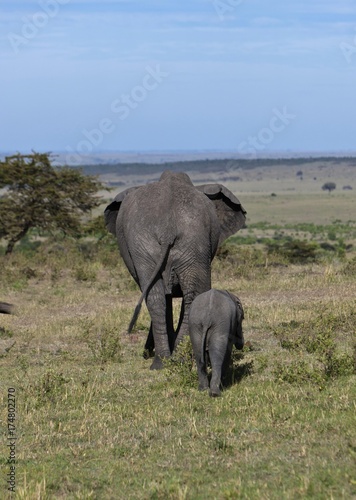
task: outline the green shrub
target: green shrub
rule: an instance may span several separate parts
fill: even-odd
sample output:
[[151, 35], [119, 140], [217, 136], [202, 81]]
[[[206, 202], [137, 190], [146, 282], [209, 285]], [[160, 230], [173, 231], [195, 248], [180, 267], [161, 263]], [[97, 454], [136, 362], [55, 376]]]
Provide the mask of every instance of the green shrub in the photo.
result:
[[13, 331], [5, 327], [0, 327], [0, 339], [12, 338], [14, 334], [13, 335]]
[[194, 359], [192, 344], [189, 336], [185, 336], [178, 346], [173, 355], [168, 360], [164, 360], [164, 364], [168, 380], [173, 381], [177, 384], [184, 387], [192, 387], [196, 388], [198, 384], [198, 377]]
[[235, 245], [252, 245], [257, 243], [257, 237], [253, 235], [246, 235], [244, 236], [235, 236], [231, 237], [229, 241]]
[[277, 381], [283, 381], [292, 384], [312, 383], [316, 384], [320, 386], [324, 384], [324, 378], [323, 373], [321, 368], [313, 365], [302, 359], [298, 359], [288, 363], [277, 362], [273, 371], [274, 376]]
[[90, 350], [95, 360], [103, 364], [109, 362], [118, 362], [121, 358], [121, 350], [120, 341], [116, 325], [108, 323], [97, 324], [92, 320], [86, 319], [82, 321], [82, 338]]
[[82, 226], [83, 235], [88, 236], [93, 236], [98, 239], [106, 238], [108, 234], [109, 234], [107, 229], [106, 229], [104, 217], [103, 215], [99, 215], [99, 216], [92, 217], [87, 223]]
[[91, 263], [82, 263], [78, 265], [73, 269], [73, 274], [77, 281], [87, 281], [92, 282], [96, 281], [97, 275], [97, 273], [96, 266]]
[[356, 373], [356, 346], [353, 355], [349, 352], [338, 352], [337, 334], [341, 331], [349, 332], [354, 322], [354, 311], [347, 316], [338, 316], [327, 312], [323, 314], [319, 314], [314, 320], [302, 322], [292, 321], [288, 323], [282, 323], [274, 329], [274, 333], [279, 340], [282, 347], [291, 351], [295, 351], [298, 357], [304, 353], [311, 355], [309, 364], [302, 360], [293, 361], [289, 364], [283, 365], [279, 362], [274, 372], [276, 378], [292, 383], [310, 381], [320, 384], [330, 378], [336, 378]]
[[347, 353], [328, 352], [325, 356], [323, 361], [325, 377], [329, 378], [337, 378], [343, 376], [351, 375], [356, 373], [356, 349], [354, 346], [354, 356]]
[[267, 253], [258, 248], [236, 245], [229, 242], [225, 242], [218, 252], [216, 257], [213, 262], [212, 270], [216, 277], [214, 281], [218, 282], [221, 278], [221, 276], [228, 276], [237, 279], [243, 277], [261, 279], [270, 272], [268, 266], [275, 264], [282, 264], [282, 260], [274, 256], [267, 257]]
[[320, 254], [320, 247], [317, 243], [313, 242], [303, 241], [299, 240], [281, 241], [273, 241], [267, 244], [267, 250], [269, 254], [274, 254], [272, 253], [281, 254], [285, 258], [291, 263], [298, 263], [300, 264], [313, 262], [317, 261]]
[[344, 265], [341, 272], [342, 272], [342, 274], [349, 276], [356, 276], [356, 256], [354, 257], [346, 263]]
[[54, 403], [64, 394], [65, 390], [65, 386], [69, 381], [64, 377], [62, 372], [57, 372], [51, 369], [43, 374], [35, 383], [29, 385], [28, 391], [28, 395], [33, 397], [36, 401], [38, 407], [49, 402]]

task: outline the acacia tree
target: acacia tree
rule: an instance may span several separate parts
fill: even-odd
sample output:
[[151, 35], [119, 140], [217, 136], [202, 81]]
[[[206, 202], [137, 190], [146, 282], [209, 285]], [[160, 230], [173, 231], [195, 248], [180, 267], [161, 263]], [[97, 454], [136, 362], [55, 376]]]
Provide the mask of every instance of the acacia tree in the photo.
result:
[[0, 198], [0, 238], [7, 240], [6, 254], [10, 254], [13, 250], [15, 244], [19, 241], [33, 228], [48, 231], [61, 230], [66, 234], [75, 235], [80, 233], [81, 216], [100, 204], [100, 199], [97, 195], [99, 190], [104, 188], [95, 176], [85, 176], [81, 170], [68, 167], [52, 167], [50, 154], [33, 152], [29, 155], [17, 154], [6, 158], [0, 162], [0, 188], [6, 188]]
[[332, 190], [336, 189], [336, 184], [333, 182], [326, 182], [324, 185], [323, 183], [322, 190], [326, 190], [330, 193]]

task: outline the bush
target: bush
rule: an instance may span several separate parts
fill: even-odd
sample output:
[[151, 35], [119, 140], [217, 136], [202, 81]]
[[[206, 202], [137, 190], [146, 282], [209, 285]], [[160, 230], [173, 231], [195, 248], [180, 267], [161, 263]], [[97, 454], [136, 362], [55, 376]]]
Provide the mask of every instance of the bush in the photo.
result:
[[[282, 348], [297, 352], [298, 360], [285, 365], [278, 363], [274, 371], [275, 378], [292, 383], [299, 383], [308, 381], [315, 382], [320, 385], [328, 379], [335, 378], [356, 373], [356, 346], [353, 347], [353, 353], [338, 351], [337, 333], [344, 330], [349, 332], [355, 320], [353, 311], [348, 317], [336, 316], [330, 313], [320, 314], [315, 320], [307, 322], [292, 321], [288, 323], [282, 323], [275, 328], [274, 333], [279, 340]], [[311, 355], [308, 363], [299, 357], [303, 352]]]
[[324, 378], [321, 370], [304, 360], [300, 359], [289, 363], [283, 364], [281, 362], [277, 362], [275, 367], [273, 371], [274, 376], [277, 381], [283, 381], [291, 384], [314, 383], [320, 386], [324, 383]]
[[78, 265], [73, 269], [73, 274], [77, 281], [84, 281], [95, 282], [96, 280], [97, 274], [97, 270], [95, 264], [89, 263], [82, 263]]
[[121, 358], [121, 349], [119, 337], [116, 325], [107, 322], [102, 324], [97, 325], [94, 320], [86, 319], [82, 321], [82, 337], [92, 354], [94, 359], [102, 364], [109, 362], [118, 362]]
[[324, 373], [327, 378], [337, 378], [343, 376], [351, 375], [356, 372], [356, 344], [354, 347], [354, 352], [353, 356], [346, 353], [342, 353], [340, 354], [329, 351], [326, 355], [324, 359]]
[[356, 274], [356, 257], [354, 257], [346, 263], [343, 267], [341, 272], [346, 275], [349, 276], [355, 276]]
[[336, 189], [336, 184], [333, 182], [327, 182], [322, 186], [322, 190], [329, 191], [329, 195], [331, 191]]
[[187, 335], [180, 343], [171, 358], [164, 360], [164, 364], [166, 371], [167, 378], [171, 381], [172, 380], [179, 385], [185, 387], [192, 387], [196, 388], [198, 384], [198, 377], [194, 359], [193, 350], [190, 338]]
[[266, 264], [266, 253], [257, 248], [242, 247], [237, 244], [231, 243], [228, 241], [221, 246], [213, 263], [213, 269], [219, 273], [233, 277], [250, 277], [258, 269], [258, 276], [263, 274], [261, 272], [262, 269], [268, 272]]
[[298, 240], [291, 240], [289, 241], [280, 242], [276, 241], [273, 241], [267, 244], [267, 250], [269, 254], [279, 254], [285, 258], [288, 262], [293, 263], [298, 263], [300, 264], [314, 262], [318, 259], [320, 251], [320, 247], [317, 243]]
[[63, 376], [62, 372], [57, 372], [53, 370], [49, 370], [40, 377], [38, 381], [30, 385], [28, 391], [29, 395], [35, 398], [37, 402], [37, 406], [40, 406], [49, 402], [54, 403], [64, 394], [65, 390], [65, 386], [69, 381]]

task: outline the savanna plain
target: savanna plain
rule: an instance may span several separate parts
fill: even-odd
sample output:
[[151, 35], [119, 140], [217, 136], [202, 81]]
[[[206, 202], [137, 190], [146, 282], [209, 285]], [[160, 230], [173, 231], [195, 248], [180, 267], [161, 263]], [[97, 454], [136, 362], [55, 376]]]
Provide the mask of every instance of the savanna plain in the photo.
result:
[[[354, 163], [306, 164], [242, 169], [229, 179], [222, 173], [210, 173], [206, 182], [220, 180], [236, 194], [248, 212], [246, 227], [223, 244], [212, 264], [212, 286], [227, 289], [240, 296], [245, 310], [244, 331], [245, 350], [233, 352], [231, 382], [219, 399], [197, 391], [197, 377], [188, 341], [183, 342], [179, 354], [160, 371], [149, 371], [150, 361], [141, 357], [150, 321], [144, 307], [132, 335], [125, 333], [140, 293], [120, 258], [114, 238], [106, 232], [100, 218], [88, 225], [79, 239], [32, 234], [9, 255], [0, 254], [1, 299], [16, 305], [16, 314], [0, 316], [1, 498], [7, 498], [8, 445], [8, 388], [16, 389], [16, 493], [11, 497], [22, 499], [118, 499], [356, 499], [356, 198], [352, 189], [341, 189], [345, 185], [356, 187], [356, 167]], [[330, 192], [320, 189], [323, 183], [334, 180], [337, 188]], [[192, 178], [202, 177], [202, 172], [194, 172]], [[93, 217], [101, 215], [106, 203], [101, 208]], [[128, 186], [135, 179], [127, 177]]]

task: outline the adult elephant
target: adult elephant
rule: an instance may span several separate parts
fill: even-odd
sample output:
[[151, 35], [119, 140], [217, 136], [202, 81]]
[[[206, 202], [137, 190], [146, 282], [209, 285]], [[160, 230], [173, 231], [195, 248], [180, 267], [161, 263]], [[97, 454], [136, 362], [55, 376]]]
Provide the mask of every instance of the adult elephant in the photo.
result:
[[[145, 299], [151, 319], [155, 350], [155, 356], [150, 369], [162, 369], [162, 359], [170, 356], [173, 349], [188, 331], [188, 316], [191, 303], [195, 297], [211, 288], [211, 262], [220, 244], [228, 237], [240, 229], [245, 223], [245, 211], [236, 197], [226, 188], [219, 184], [208, 184], [195, 187], [187, 174], [164, 171], [158, 181], [143, 186], [130, 188], [118, 194], [105, 211], [105, 220], [108, 230], [117, 236], [119, 248], [123, 259], [131, 274], [140, 287], [142, 294], [129, 328], [131, 330], [137, 318], [142, 301]], [[183, 297], [179, 331], [176, 336], [173, 330], [172, 313], [172, 297]]]

